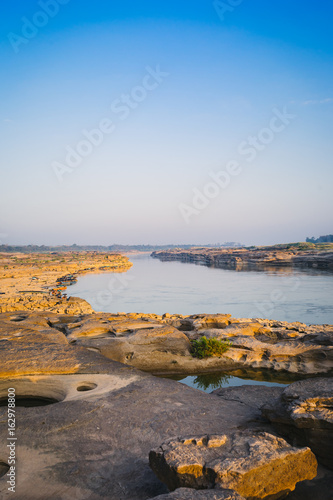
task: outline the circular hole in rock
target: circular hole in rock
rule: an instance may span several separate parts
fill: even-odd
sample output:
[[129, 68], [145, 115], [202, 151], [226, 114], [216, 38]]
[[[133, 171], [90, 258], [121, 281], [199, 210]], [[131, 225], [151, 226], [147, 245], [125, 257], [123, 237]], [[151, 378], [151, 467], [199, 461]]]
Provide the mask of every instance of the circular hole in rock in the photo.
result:
[[0, 461], [0, 478], [4, 476], [8, 472], [9, 468], [10, 468], [8, 464], [5, 463]]
[[[34, 407], [45, 406], [57, 403], [59, 402], [59, 400], [52, 398], [24, 395], [26, 396], [16, 396], [15, 401], [15, 406], [18, 407]], [[9, 404], [7, 398], [1, 398], [0, 401], [0, 407], [5, 407]]]
[[82, 392], [89, 391], [94, 389], [98, 386], [96, 384], [88, 382], [84, 382], [77, 386], [77, 391]]

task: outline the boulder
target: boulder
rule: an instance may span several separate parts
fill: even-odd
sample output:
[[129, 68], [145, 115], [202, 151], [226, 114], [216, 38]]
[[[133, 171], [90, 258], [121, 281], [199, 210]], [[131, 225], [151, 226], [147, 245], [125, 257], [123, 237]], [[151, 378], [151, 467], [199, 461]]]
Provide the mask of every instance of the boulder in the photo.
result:
[[263, 415], [271, 421], [278, 432], [287, 437], [289, 440], [302, 446], [304, 445], [309, 446], [317, 456], [319, 461], [330, 469], [333, 469], [333, 378], [324, 378], [320, 377], [296, 382], [290, 385], [274, 400], [263, 405], [262, 410]]
[[315, 457], [309, 448], [293, 448], [283, 439], [265, 432], [246, 430], [227, 434], [192, 436], [174, 439], [163, 443], [160, 447], [151, 451], [149, 455], [150, 465], [157, 476], [162, 481], [172, 490], [182, 487], [188, 487], [198, 489], [210, 489], [218, 487], [234, 490], [241, 495], [252, 500], [257, 500], [269, 497], [276, 499], [283, 498], [286, 494], [295, 489], [295, 485], [300, 481], [314, 478], [317, 473], [317, 463]]

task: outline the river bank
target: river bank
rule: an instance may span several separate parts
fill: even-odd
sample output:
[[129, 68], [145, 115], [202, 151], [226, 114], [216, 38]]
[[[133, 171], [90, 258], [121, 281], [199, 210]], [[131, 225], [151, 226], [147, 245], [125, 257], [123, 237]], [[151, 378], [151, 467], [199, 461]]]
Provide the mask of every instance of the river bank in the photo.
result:
[[90, 252], [53, 252], [40, 254], [33, 253], [29, 254], [24, 253], [0, 253], [0, 312], [23, 310], [46, 310], [55, 312], [76, 314], [93, 312], [92, 307], [82, 298], [67, 298], [66, 290], [70, 283], [75, 283], [78, 276], [90, 273], [102, 273], [107, 272], [120, 273], [125, 272], [133, 266], [127, 257], [119, 254]]
[[264, 247], [232, 248], [211, 248], [199, 247], [186, 250], [180, 248], [176, 249], [152, 252], [152, 257], [157, 258], [163, 261], [174, 260], [199, 264], [211, 267], [216, 267], [224, 269], [229, 269], [242, 270], [289, 267], [309, 269], [310, 268], [333, 271], [333, 243], [316, 244], [310, 243], [297, 243], [295, 244], [277, 245]]
[[[14, 255], [2, 265], [4, 295], [0, 295], [1, 307], [8, 311], [0, 313], [0, 420], [8, 419], [8, 394], [15, 395], [15, 413], [11, 411], [18, 423], [17, 439], [12, 438], [18, 456], [16, 492], [8, 492], [7, 475], [14, 474], [9, 464], [7, 444], [9, 430], [3, 425], [0, 434], [0, 490], [2, 498], [43, 500], [47, 498], [94, 500], [147, 500], [163, 494], [162, 498], [245, 500], [288, 497], [292, 500], [331, 500], [332, 468], [332, 411], [333, 327], [329, 325], [308, 325], [298, 322], [291, 323], [258, 318], [236, 318], [228, 314], [198, 314], [96, 313], [84, 299], [48, 296], [49, 292], [81, 274], [110, 271], [123, 272], [132, 266], [126, 257], [112, 255], [54, 256], [50, 263], [43, 253], [43, 257]], [[234, 373], [268, 370], [282, 376], [315, 377], [282, 387], [249, 386], [220, 389], [213, 394], [206, 394], [172, 380], [157, 378], [151, 374], [211, 373], [221, 369]], [[193, 356], [191, 343], [204, 337], [230, 342], [228, 350], [221, 355], [202, 359]], [[215, 464], [208, 476], [200, 465], [193, 476], [193, 460], [202, 464], [212, 459]], [[166, 486], [177, 491], [170, 496]], [[234, 464], [237, 475], [229, 467]]]

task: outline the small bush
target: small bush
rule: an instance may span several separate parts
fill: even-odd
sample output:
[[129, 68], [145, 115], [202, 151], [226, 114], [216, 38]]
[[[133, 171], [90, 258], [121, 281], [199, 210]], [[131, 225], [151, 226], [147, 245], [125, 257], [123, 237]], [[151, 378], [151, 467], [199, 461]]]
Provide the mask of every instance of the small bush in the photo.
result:
[[232, 344], [229, 340], [222, 341], [215, 338], [215, 337], [207, 339], [205, 335], [198, 340], [191, 341], [191, 352], [192, 356], [201, 359], [210, 357], [215, 356], [220, 356], [226, 352], [230, 348]]

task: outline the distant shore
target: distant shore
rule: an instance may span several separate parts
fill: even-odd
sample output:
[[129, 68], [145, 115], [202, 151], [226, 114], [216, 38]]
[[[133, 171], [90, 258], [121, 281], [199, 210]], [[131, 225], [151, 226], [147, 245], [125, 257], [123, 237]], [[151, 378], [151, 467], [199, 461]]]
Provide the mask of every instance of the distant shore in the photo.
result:
[[333, 271], [333, 243], [322, 243], [318, 244], [310, 243], [297, 243], [264, 247], [232, 248], [221, 248], [199, 247], [185, 250], [181, 248], [159, 251], [154, 251], [151, 255], [155, 258], [165, 261], [175, 260], [183, 262], [188, 262], [213, 267], [236, 270], [263, 269], [270, 267], [275, 268], [288, 267], [303, 268]]

